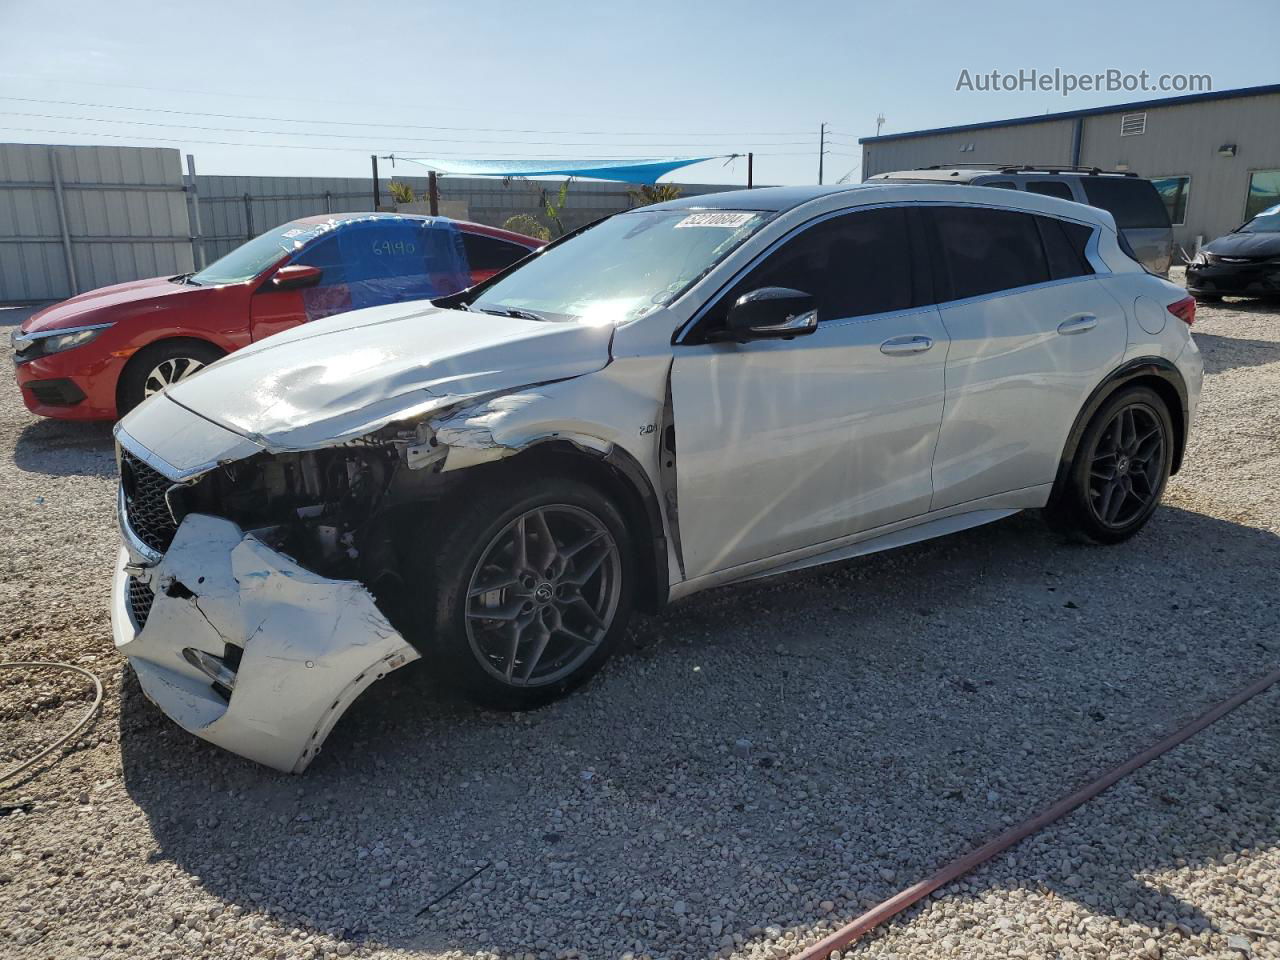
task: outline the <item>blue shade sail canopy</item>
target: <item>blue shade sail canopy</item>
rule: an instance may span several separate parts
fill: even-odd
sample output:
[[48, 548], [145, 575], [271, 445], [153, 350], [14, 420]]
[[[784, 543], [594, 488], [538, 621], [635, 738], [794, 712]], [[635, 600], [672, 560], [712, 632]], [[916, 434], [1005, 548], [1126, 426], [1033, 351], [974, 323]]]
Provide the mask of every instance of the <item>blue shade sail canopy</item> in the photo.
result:
[[444, 174], [459, 176], [525, 177], [544, 176], [584, 177], [602, 180], [641, 184], [655, 184], [660, 177], [677, 169], [718, 157], [621, 160], [543, 161], [527, 160], [439, 160], [427, 157], [409, 158]]

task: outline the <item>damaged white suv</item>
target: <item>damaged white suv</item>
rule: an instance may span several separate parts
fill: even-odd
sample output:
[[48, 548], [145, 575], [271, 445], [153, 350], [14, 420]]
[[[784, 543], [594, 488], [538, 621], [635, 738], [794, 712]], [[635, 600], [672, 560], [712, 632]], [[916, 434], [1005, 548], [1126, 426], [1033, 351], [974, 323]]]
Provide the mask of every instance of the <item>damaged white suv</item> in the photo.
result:
[[1040, 507], [1061, 527], [1104, 543], [1128, 538], [1147, 522], [1181, 456], [1200, 392], [1203, 365], [1189, 331], [1195, 304], [1180, 288], [1147, 273], [1121, 248], [1109, 213], [1053, 198], [986, 188], [888, 183], [832, 188], [779, 188], [697, 197], [622, 213], [560, 241], [491, 281], [445, 300], [383, 306], [318, 320], [240, 351], [145, 403], [118, 425], [122, 546], [114, 589], [113, 632], [148, 696], [189, 732], [283, 771], [302, 771], [344, 710], [378, 677], [421, 656], [482, 702], [526, 708], [561, 694], [592, 674], [616, 646], [634, 605], [651, 609], [702, 589], [902, 545]]

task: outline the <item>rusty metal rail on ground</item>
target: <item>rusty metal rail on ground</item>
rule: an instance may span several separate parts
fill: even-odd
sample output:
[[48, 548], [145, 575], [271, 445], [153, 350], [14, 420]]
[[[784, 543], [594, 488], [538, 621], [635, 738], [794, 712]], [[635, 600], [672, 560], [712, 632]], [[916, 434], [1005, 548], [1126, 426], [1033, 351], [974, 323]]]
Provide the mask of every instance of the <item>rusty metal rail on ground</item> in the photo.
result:
[[824, 938], [794, 955], [793, 960], [825, 960], [831, 952], [849, 947], [867, 933], [911, 907], [930, 894], [983, 864], [1017, 843], [1063, 817], [1141, 767], [1182, 743], [1280, 680], [1280, 669], [1276, 669], [1192, 721], [1098, 778], [1058, 801], [1046, 810], [1009, 829], [997, 837], [945, 866], [930, 876], [890, 897]]

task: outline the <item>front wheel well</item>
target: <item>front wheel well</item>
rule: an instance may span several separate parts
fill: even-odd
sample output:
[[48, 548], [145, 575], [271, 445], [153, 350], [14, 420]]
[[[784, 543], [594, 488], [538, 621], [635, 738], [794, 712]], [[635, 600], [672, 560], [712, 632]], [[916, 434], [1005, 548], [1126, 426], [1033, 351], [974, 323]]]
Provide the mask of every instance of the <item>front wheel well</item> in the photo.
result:
[[[639, 578], [635, 591], [638, 606], [652, 613], [667, 603], [669, 589], [666, 539], [658, 501], [640, 465], [628, 454], [615, 447], [605, 454], [585, 450], [566, 440], [550, 439], [535, 444], [514, 456], [468, 468], [465, 473], [485, 482], [501, 482], [505, 477], [537, 475], [570, 477], [586, 482], [610, 498], [620, 509], [634, 540]], [[449, 498], [466, 495], [469, 484], [463, 483], [453, 488], [441, 504], [446, 511]]]
[[127, 404], [123, 392], [133, 371], [162, 349], [174, 346], [189, 345], [203, 352], [216, 351], [219, 357], [226, 355], [227, 351], [211, 341], [197, 337], [164, 337], [152, 341], [134, 351], [120, 370], [115, 389], [117, 409], [121, 409]]

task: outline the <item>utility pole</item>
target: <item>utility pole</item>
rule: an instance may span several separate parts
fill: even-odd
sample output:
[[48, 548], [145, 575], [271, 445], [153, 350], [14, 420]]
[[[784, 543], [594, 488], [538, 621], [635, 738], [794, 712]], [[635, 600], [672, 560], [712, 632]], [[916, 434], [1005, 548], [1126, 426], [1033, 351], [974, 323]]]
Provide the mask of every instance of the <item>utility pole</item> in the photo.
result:
[[428, 190], [429, 212], [432, 217], [439, 216], [438, 195], [438, 179], [436, 170], [431, 170], [428, 174]]
[[373, 184], [373, 208], [375, 213], [381, 205], [380, 185], [378, 167], [378, 158], [376, 154], [371, 155]]
[[748, 151], [747, 158], [747, 189], [753, 189], [753, 153]]
[[828, 123], [824, 122], [820, 126], [820, 137], [818, 167], [818, 184], [823, 185], [823, 173], [825, 150], [825, 129]]

